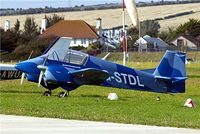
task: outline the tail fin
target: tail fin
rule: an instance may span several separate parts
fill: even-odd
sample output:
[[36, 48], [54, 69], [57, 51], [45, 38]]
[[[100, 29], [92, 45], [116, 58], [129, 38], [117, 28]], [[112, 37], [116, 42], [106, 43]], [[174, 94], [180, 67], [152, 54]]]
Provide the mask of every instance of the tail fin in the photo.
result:
[[168, 92], [185, 92], [185, 81], [187, 78], [186, 76], [185, 61], [186, 56], [185, 53], [181, 52], [170, 51], [166, 51], [166, 52], [159, 65], [153, 73], [155, 78], [158, 79], [162, 80], [166, 82], [166, 86], [168, 87]]
[[154, 72], [155, 77], [156, 76], [171, 77], [186, 77], [185, 62], [185, 53], [181, 52], [167, 51], [166, 52], [159, 65]]

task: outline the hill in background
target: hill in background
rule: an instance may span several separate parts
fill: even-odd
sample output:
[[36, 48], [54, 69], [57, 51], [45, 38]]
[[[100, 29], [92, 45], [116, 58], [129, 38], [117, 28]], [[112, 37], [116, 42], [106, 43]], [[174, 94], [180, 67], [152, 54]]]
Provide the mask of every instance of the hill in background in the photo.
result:
[[[182, 16], [164, 20], [160, 20], [159, 22], [161, 26], [161, 30], [167, 29], [167, 28], [172, 26], [175, 27], [182, 23], [186, 22], [190, 18], [200, 19], [200, 3], [195, 3], [193, 4], [187, 4], [167, 5], [158, 6], [142, 7], [138, 7], [139, 18], [140, 20], [141, 21], [149, 19], [162, 18], [166, 16], [171, 15], [178, 13], [190, 11], [193, 11], [194, 13], [187, 15]], [[103, 28], [108, 28], [117, 26], [122, 25], [122, 10], [120, 9], [108, 9], [106, 10], [102, 10], [86, 11], [68, 12], [56, 13], [60, 16], [64, 16], [66, 21], [67, 20], [75, 20], [79, 19], [84, 20], [90, 24], [93, 25], [97, 24], [96, 23], [96, 18], [100, 17], [103, 21]], [[0, 19], [0, 27], [4, 27], [4, 23], [6, 20], [10, 20], [11, 24], [11, 28], [12, 27], [17, 19], [19, 19], [21, 23], [21, 30], [23, 26], [27, 16], [34, 17], [36, 22], [40, 27], [41, 23], [41, 19], [44, 18], [45, 14], [35, 14], [33, 15], [28, 15], [8, 16], [1, 16]], [[126, 11], [126, 24], [130, 25], [132, 23], [131, 22]], [[48, 13], [50, 14], [46, 14], [46, 15], [50, 15], [53, 13]]]

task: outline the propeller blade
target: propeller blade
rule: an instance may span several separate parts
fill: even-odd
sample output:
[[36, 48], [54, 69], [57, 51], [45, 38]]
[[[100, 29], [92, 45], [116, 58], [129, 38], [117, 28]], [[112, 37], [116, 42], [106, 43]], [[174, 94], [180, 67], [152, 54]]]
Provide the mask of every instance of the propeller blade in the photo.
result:
[[38, 87], [40, 87], [41, 83], [44, 73], [45, 72], [41, 71], [39, 77], [38, 83]]
[[32, 50], [28, 58], [28, 60], [32, 57], [33, 51], [34, 50]]
[[22, 73], [21, 78], [20, 86], [21, 85], [23, 84], [23, 81], [25, 77], [25, 73]]
[[[22, 73], [21, 78], [20, 85], [22, 85], [25, 77], [26, 73]], [[28, 61], [30, 59], [33, 53], [33, 50], [32, 50], [28, 58]]]
[[[38, 87], [40, 87], [42, 79], [43, 79], [44, 74], [46, 70], [46, 66], [45, 65], [48, 58], [49, 54], [45, 57], [44, 62], [42, 65], [38, 65], [37, 68], [41, 70], [40, 73], [38, 83]], [[45, 84], [46, 86], [46, 83]]]

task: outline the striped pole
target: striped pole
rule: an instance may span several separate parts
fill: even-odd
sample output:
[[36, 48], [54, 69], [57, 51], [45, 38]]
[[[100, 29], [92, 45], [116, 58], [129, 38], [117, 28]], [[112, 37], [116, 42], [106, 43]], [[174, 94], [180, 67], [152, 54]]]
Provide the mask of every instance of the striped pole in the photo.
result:
[[125, 5], [124, 0], [122, 0], [122, 7], [123, 21], [123, 64], [125, 67], [126, 63], [126, 39], [125, 26]]

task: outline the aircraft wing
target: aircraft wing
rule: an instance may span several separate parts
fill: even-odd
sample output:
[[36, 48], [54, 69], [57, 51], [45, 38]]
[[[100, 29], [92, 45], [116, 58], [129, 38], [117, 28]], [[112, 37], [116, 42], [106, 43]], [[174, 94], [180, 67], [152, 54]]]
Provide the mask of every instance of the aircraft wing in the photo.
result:
[[81, 85], [84, 84], [100, 85], [101, 84], [110, 76], [108, 72], [106, 71], [92, 68], [88, 68], [86, 69], [85, 69], [74, 71], [69, 72], [69, 75], [70, 73], [73, 77], [73, 80], [77, 83]]
[[15, 67], [15, 65], [5, 64], [0, 64], [0, 80], [14, 79], [18, 79], [22, 77], [21, 76], [22, 73], [18, 71]]
[[0, 70], [17, 70], [15, 67], [15, 65], [7, 64], [0, 64]]

